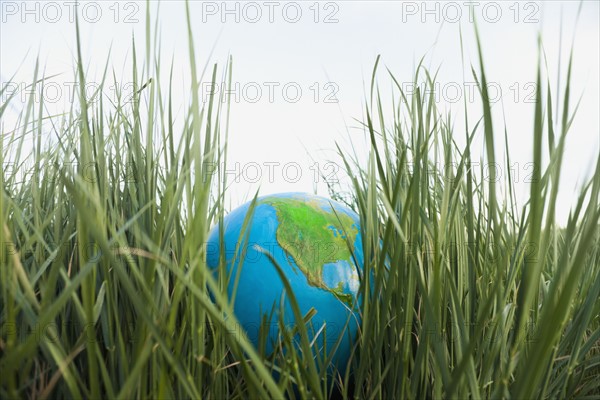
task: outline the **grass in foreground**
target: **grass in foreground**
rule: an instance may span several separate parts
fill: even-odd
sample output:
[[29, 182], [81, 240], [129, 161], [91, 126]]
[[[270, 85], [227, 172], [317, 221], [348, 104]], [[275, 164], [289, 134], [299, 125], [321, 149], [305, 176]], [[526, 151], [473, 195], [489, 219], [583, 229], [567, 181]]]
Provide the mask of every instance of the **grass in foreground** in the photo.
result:
[[[289, 351], [287, 363], [279, 353], [270, 358], [255, 349], [237, 328], [224, 287], [207, 270], [203, 246], [209, 227], [223, 215], [227, 182], [206, 167], [225, 162], [229, 104], [213, 96], [205, 106], [198, 98], [199, 77], [190, 30], [191, 99], [181, 132], [174, 131], [170, 80], [160, 81], [160, 52], [150, 33], [151, 21], [148, 15], [146, 49], [153, 49], [153, 58], [140, 66], [134, 54], [132, 71], [137, 87], [131, 100], [106, 101], [101, 88], [111, 80], [108, 64], [102, 86], [91, 100], [80, 91], [77, 105], [64, 115], [46, 118], [43, 105], [29, 101], [15, 130], [2, 133], [0, 217], [1, 268], [0, 315], [0, 396], [4, 398], [259, 398], [353, 396], [363, 398], [591, 398], [600, 396], [600, 259], [599, 219], [600, 161], [576, 200], [568, 224], [562, 228], [553, 221], [563, 151], [575, 110], [569, 88], [571, 64], [562, 97], [554, 98], [539, 69], [533, 133], [534, 169], [530, 200], [522, 210], [515, 204], [510, 176], [506, 182], [483, 181], [472, 166], [470, 142], [479, 131], [485, 135], [486, 162], [495, 162], [498, 154], [482, 56], [475, 76], [480, 85], [483, 117], [464, 132], [453, 131], [453, 115], [441, 115], [424, 90], [407, 97], [399, 85], [389, 118], [378, 91], [375, 66], [363, 130], [371, 139], [370, 161], [366, 166], [341, 153], [352, 182], [350, 206], [361, 214], [365, 255], [370, 254], [360, 291], [379, 294], [362, 304], [363, 324], [349, 369], [332, 379], [320, 371], [311, 356], [305, 327], [298, 326], [303, 351]], [[434, 87], [435, 78], [419, 65], [414, 80]], [[34, 152], [26, 159], [20, 156], [25, 137], [34, 137]], [[78, 45], [77, 78], [81, 89], [87, 79]], [[42, 146], [41, 136], [50, 130], [56, 137], [54, 145]], [[459, 150], [453, 138], [463, 134], [468, 146]], [[231, 63], [224, 70], [224, 79], [231, 81]], [[430, 173], [439, 164], [454, 167]], [[499, 197], [499, 184], [504, 184], [505, 198]], [[208, 80], [218, 80], [216, 66]], [[282, 343], [288, 347], [292, 339], [288, 333]], [[44, 82], [37, 69], [34, 82]], [[551, 112], [560, 103], [561, 115]], [[544, 151], [550, 162], [542, 164]]]

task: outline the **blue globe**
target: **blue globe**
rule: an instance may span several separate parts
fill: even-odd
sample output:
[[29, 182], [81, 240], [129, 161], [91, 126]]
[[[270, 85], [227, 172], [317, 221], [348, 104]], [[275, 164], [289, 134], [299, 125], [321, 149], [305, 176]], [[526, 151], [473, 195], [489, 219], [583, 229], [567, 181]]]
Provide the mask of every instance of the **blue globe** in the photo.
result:
[[[307, 326], [310, 340], [315, 342], [312, 355], [332, 356], [332, 350], [339, 339], [339, 345], [332, 358], [331, 369], [345, 370], [360, 323], [358, 291], [363, 267], [363, 252], [359, 216], [349, 208], [326, 198], [300, 193], [285, 193], [261, 197], [256, 200], [254, 211], [243, 232], [244, 224], [251, 202], [244, 204], [223, 218], [224, 247], [229, 297], [234, 296], [234, 312], [242, 328], [258, 349], [259, 343], [259, 331], [263, 331], [267, 339], [263, 344], [267, 355], [272, 354], [280, 334], [278, 320], [282, 317], [286, 327], [290, 328], [296, 325], [288, 294], [282, 296], [285, 292], [284, 285], [273, 263], [265, 253], [269, 253], [281, 268], [292, 289], [302, 315], [306, 315], [312, 307], [316, 312]], [[221, 252], [219, 240], [219, 225], [210, 231], [207, 248], [207, 264], [217, 272]], [[235, 283], [238, 273], [239, 277], [236, 288]], [[264, 319], [270, 322], [264, 326]]]

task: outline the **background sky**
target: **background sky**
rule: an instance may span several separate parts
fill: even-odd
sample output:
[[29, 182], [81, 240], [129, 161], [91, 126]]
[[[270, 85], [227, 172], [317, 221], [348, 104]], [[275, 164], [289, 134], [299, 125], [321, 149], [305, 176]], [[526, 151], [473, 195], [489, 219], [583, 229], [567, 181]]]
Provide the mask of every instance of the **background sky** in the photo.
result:
[[[463, 143], [463, 98], [467, 98], [471, 124], [482, 115], [469, 66], [478, 67], [472, 19], [478, 20], [497, 129], [502, 133], [506, 122], [514, 179], [520, 201], [528, 196], [527, 176], [531, 173], [533, 116], [538, 33], [541, 39], [554, 92], [559, 71], [564, 82], [569, 50], [573, 42], [575, 58], [572, 88], [575, 100], [583, 96], [578, 114], [568, 138], [558, 202], [558, 219], [564, 222], [585, 177], [590, 176], [594, 160], [600, 150], [600, 57], [599, 2], [584, 0], [578, 24], [576, 18], [579, 3], [572, 1], [506, 1], [496, 2], [317, 1], [297, 2], [262, 1], [254, 2], [190, 2], [197, 59], [201, 65], [218, 63], [221, 71], [230, 54], [233, 58], [234, 95], [232, 101], [229, 139], [230, 203], [237, 206], [259, 189], [262, 194], [286, 191], [326, 192], [326, 186], [318, 171], [334, 179], [345, 179], [335, 149], [336, 141], [345, 150], [353, 144], [362, 157], [366, 157], [367, 147], [357, 119], [361, 121], [372, 70], [377, 55], [381, 55], [381, 66], [389, 68], [408, 92], [415, 67], [421, 57], [431, 70], [439, 69], [436, 97], [440, 110], [454, 114], [458, 143]], [[80, 15], [83, 56], [92, 77], [100, 78], [110, 51], [109, 63], [126, 93], [130, 80], [132, 35], [136, 37], [138, 58], [144, 58], [145, 2], [128, 1], [80, 1], [76, 10], [72, 1], [1, 1], [0, 42], [0, 81], [22, 88], [32, 80], [36, 56], [47, 75], [61, 74], [48, 81], [44, 100], [49, 114], [60, 112], [70, 105], [75, 53], [74, 13]], [[184, 1], [150, 2], [152, 20], [159, 14], [162, 66], [165, 78], [173, 59], [176, 114], [180, 119], [191, 94]], [[3, 133], [14, 129], [16, 113], [26, 104], [27, 95], [18, 95], [0, 126]], [[381, 67], [378, 80], [385, 95], [392, 82]], [[458, 27], [462, 28], [467, 69], [463, 71]], [[478, 133], [474, 151], [477, 157], [483, 151], [482, 132]], [[203, 85], [200, 98], [205, 98], [210, 88]], [[503, 148], [503, 139], [499, 137], [497, 148]]]

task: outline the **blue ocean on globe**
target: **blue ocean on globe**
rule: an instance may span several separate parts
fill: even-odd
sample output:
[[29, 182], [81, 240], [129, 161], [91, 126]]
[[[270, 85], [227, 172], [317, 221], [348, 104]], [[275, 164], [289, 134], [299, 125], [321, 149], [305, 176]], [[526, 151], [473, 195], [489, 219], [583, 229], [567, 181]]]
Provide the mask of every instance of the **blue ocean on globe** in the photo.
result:
[[[325, 344], [328, 357], [341, 335], [341, 341], [333, 357], [331, 367], [345, 370], [361, 322], [358, 308], [360, 301], [358, 297], [360, 281], [364, 261], [359, 216], [346, 206], [322, 197], [299, 193], [284, 193], [257, 198], [251, 221], [247, 224], [244, 236], [242, 230], [251, 202], [244, 204], [223, 218], [226, 269], [230, 279], [227, 287], [230, 298], [234, 293], [235, 276], [239, 273], [239, 281], [235, 293], [234, 312], [241, 326], [254, 345], [258, 347], [259, 331], [264, 316], [271, 317], [266, 344], [266, 355], [272, 354], [279, 332], [278, 322], [284, 285], [273, 263], [262, 251], [268, 251], [283, 271], [297, 300], [302, 316], [314, 308], [316, 313], [311, 320], [312, 327], [309, 331], [310, 341], [326, 323], [326, 344], [322, 330], [316, 340], [315, 351], [322, 351]], [[207, 264], [217, 272], [220, 252], [218, 224], [210, 232], [207, 247]], [[291, 328], [296, 324], [289, 300], [286, 294], [283, 307], [285, 325]], [[245, 251], [243, 264], [239, 272], [241, 252]]]

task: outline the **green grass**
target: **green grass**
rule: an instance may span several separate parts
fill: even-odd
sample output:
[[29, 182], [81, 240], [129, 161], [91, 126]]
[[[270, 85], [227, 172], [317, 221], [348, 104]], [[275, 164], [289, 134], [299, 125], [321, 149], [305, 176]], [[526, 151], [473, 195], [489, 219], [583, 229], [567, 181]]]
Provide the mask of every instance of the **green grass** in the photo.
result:
[[[117, 79], [107, 62], [101, 86], [93, 99], [85, 98], [86, 72], [78, 39], [76, 75], [80, 90], [76, 104], [62, 115], [45, 116], [43, 103], [27, 102], [16, 127], [1, 134], [0, 259], [0, 398], [327, 398], [332, 395], [362, 398], [600, 398], [600, 255], [599, 218], [600, 162], [577, 194], [566, 226], [557, 225], [554, 217], [564, 148], [577, 107], [570, 91], [572, 56], [560, 97], [552, 93], [539, 63], [532, 135], [534, 168], [530, 199], [524, 207], [516, 205], [510, 175], [505, 182], [480, 179], [471, 156], [474, 135], [485, 135], [485, 163], [498, 161], [508, 148], [496, 150], [494, 138], [508, 136], [494, 128], [481, 46], [478, 66], [470, 71], [480, 85], [482, 112], [476, 125], [459, 132], [452, 127], [459, 116], [442, 114], [424, 89], [407, 96], [390, 70], [384, 76], [396, 84], [394, 100], [387, 106], [379, 94], [380, 59], [375, 64], [362, 128], [370, 141], [369, 161], [365, 164], [339, 151], [351, 181], [349, 206], [360, 213], [364, 252], [368, 256], [360, 288], [365, 297], [361, 307], [363, 321], [349, 368], [333, 377], [326, 375], [327, 356], [314, 357], [309, 335], [311, 313], [302, 316], [288, 284], [286, 288], [297, 321], [307, 321], [281, 333], [280, 350], [271, 356], [256, 348], [237, 327], [223, 277], [216, 280], [206, 267], [204, 246], [209, 228], [225, 215], [226, 176], [209, 172], [210, 166], [225, 163], [230, 103], [213, 95], [206, 105], [200, 102], [197, 89], [202, 81], [232, 81], [232, 61], [228, 62], [219, 78], [216, 65], [199, 75], [188, 13], [191, 98], [181, 131], [175, 133], [171, 91], [173, 66], [163, 62], [148, 13], [145, 46], [152, 58], [139, 63], [134, 43], [131, 69], [136, 87], [130, 102], [119, 92], [115, 102], [102, 97], [102, 88]], [[436, 78], [419, 63], [413, 81], [434, 87]], [[25, 138], [33, 138], [33, 152], [22, 159]], [[46, 79], [36, 64], [32, 88]], [[53, 145], [42, 145], [42, 135], [53, 131]], [[460, 149], [453, 138], [463, 134], [467, 145]], [[170, 67], [169, 81], [160, 80], [162, 69]], [[340, 197], [344, 188], [331, 187], [331, 197]], [[5, 113], [10, 99], [0, 106], [0, 117]], [[436, 164], [455, 166], [435, 171]]]

